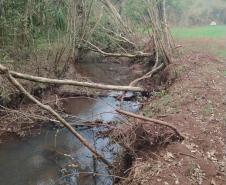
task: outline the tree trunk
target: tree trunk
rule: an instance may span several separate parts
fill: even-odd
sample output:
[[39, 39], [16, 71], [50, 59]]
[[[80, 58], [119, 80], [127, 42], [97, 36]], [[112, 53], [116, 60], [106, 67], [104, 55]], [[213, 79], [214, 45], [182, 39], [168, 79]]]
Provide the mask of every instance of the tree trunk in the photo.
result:
[[4, 8], [4, 0], [0, 0], [0, 17], [4, 16], [5, 13]]

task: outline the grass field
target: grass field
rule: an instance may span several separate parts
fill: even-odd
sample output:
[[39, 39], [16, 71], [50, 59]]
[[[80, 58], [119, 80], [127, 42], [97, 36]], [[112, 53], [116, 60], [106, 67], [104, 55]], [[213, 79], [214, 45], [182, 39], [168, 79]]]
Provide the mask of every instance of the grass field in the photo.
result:
[[172, 33], [172, 34], [175, 38], [182, 39], [197, 39], [201, 38], [214, 39], [226, 38], [226, 25], [219, 25], [215, 26], [209, 26], [191, 27], [176, 27], [171, 29]]
[[210, 26], [190, 27], [175, 27], [171, 29], [172, 34], [175, 40], [185, 46], [187, 46], [184, 48], [195, 50], [195, 51], [206, 52], [210, 54], [212, 54], [219, 57], [226, 58], [226, 25], [220, 25], [216, 26]]

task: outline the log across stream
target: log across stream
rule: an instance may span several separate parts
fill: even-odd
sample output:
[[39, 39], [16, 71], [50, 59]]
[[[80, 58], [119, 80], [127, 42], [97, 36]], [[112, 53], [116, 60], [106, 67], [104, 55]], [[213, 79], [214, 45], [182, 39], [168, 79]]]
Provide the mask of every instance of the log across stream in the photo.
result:
[[[109, 176], [109, 169], [102, 163], [96, 161], [89, 150], [79, 143], [70, 132], [63, 128], [57, 128], [51, 126], [47, 127], [43, 127], [40, 135], [35, 137], [21, 140], [16, 140], [16, 139], [9, 143], [0, 145], [0, 184], [15, 185], [54, 185], [52, 184], [73, 185], [77, 184], [84, 185], [110, 185], [113, 183], [113, 179]], [[84, 98], [70, 98], [63, 101], [64, 107], [66, 113], [74, 116], [78, 116], [83, 119], [90, 120], [100, 119], [104, 121], [112, 121], [121, 119], [119, 115], [113, 110], [119, 105], [119, 101], [114, 96], [114, 92], [110, 92], [109, 96], [95, 100]], [[102, 127], [96, 128], [88, 128], [82, 127], [77, 129], [96, 149], [99, 152], [109, 161], [112, 162], [120, 153], [121, 149], [119, 145], [115, 144], [109, 144], [109, 138], [97, 138], [96, 133], [102, 129]], [[123, 109], [135, 112], [139, 109], [139, 105], [135, 102], [127, 102], [129, 101], [123, 103]], [[70, 117], [69, 122], [74, 125], [79, 123], [78, 119]], [[101, 76], [100, 71], [97, 77], [104, 79], [109, 79], [108, 75]], [[92, 176], [92, 172], [103, 175]], [[112, 71], [111, 74], [111, 78], [114, 78]], [[116, 79], [120, 81], [119, 77], [118, 75]], [[106, 73], [106, 69], [101, 70]], [[109, 66], [105, 66], [109, 69]]]

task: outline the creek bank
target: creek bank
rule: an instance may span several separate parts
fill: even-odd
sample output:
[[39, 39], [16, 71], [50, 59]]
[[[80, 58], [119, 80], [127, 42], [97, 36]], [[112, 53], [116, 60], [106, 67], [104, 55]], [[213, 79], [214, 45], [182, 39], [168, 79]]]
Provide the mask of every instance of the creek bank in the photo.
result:
[[181, 59], [174, 62], [174, 68], [177, 74], [177, 77], [173, 84], [165, 91], [161, 91], [149, 99], [141, 112], [148, 117], [155, 117], [173, 123], [187, 138], [181, 143], [172, 143], [169, 145], [161, 147], [161, 146], [144, 150], [137, 151], [131, 169], [126, 180], [120, 181], [119, 185], [144, 185], [183, 184], [187, 185], [196, 184], [215, 184], [224, 185], [226, 180], [226, 155], [225, 151], [226, 146], [225, 133], [225, 119], [226, 109], [225, 105], [226, 89], [224, 69], [226, 69], [226, 62], [214, 59], [215, 57], [208, 54], [191, 50], [187, 51]]

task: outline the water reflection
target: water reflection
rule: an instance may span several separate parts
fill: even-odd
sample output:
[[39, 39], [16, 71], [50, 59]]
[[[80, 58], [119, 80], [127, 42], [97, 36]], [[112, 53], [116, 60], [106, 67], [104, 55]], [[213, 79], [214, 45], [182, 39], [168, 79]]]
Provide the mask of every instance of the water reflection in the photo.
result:
[[[1, 145], [0, 148], [0, 184], [3, 185], [66, 185], [112, 185], [112, 178], [107, 176], [109, 174], [108, 170], [104, 164], [95, 160], [89, 150], [79, 143], [71, 133], [64, 129], [45, 127], [39, 136], [23, 140], [16, 140], [9, 144]], [[68, 113], [81, 117], [83, 119], [87, 119], [91, 120], [96, 119], [102, 119], [105, 121], [110, 121], [121, 118], [114, 111], [114, 107], [120, 104], [112, 97], [105, 98], [99, 99], [97, 101], [77, 98], [64, 101], [65, 109]], [[93, 129], [80, 129], [80, 133], [108, 160], [112, 162], [121, 149], [117, 144], [113, 144], [109, 145], [109, 138], [97, 138], [95, 133], [104, 128], [95, 128]], [[124, 108], [136, 110], [133, 106], [134, 102], [124, 103]], [[94, 176], [89, 172], [94, 172], [101, 174], [105, 176]], [[111, 112], [113, 113], [99, 114], [103, 112]], [[69, 121], [73, 124], [73, 120]], [[74, 120], [74, 122], [78, 122], [78, 120]]]

